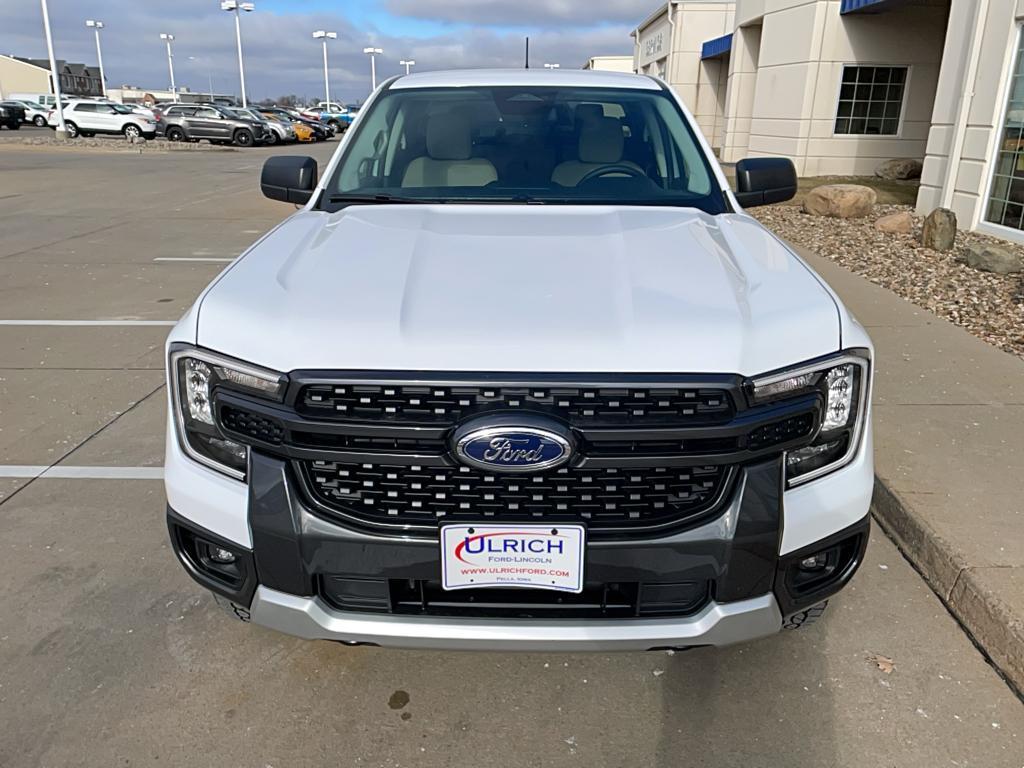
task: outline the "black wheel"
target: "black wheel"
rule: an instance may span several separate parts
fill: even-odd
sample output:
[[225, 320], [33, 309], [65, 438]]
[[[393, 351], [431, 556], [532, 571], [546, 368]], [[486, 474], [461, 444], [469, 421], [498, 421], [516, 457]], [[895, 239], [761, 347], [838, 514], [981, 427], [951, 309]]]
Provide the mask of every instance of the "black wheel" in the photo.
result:
[[234, 143], [242, 147], [251, 147], [254, 143], [254, 136], [250, 130], [242, 129], [236, 132], [234, 136]]
[[178, 127], [171, 127], [166, 130], [166, 139], [170, 142], [179, 142], [185, 140], [185, 135], [183, 130]]
[[79, 129], [75, 123], [66, 121], [65, 125], [67, 136], [72, 139], [79, 137]]
[[268, 146], [272, 146], [277, 144], [279, 140], [277, 134], [270, 130], [265, 137], [264, 141]]
[[138, 125], [130, 123], [123, 127], [122, 131], [125, 137], [130, 140], [139, 139], [142, 135], [142, 130]]
[[813, 624], [821, 618], [827, 608], [828, 600], [799, 612], [783, 620], [782, 629], [796, 630]]
[[33, 123], [38, 127], [46, 127], [47, 123], [46, 119], [43, 115], [38, 115], [33, 118]]

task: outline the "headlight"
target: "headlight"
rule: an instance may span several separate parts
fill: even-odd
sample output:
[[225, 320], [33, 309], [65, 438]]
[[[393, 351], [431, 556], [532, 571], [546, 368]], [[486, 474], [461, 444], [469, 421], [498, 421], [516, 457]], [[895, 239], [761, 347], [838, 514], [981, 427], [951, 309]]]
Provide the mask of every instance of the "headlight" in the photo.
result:
[[248, 461], [248, 447], [225, 437], [218, 428], [213, 405], [216, 390], [221, 387], [278, 401], [282, 399], [287, 383], [286, 378], [279, 373], [241, 363], [211, 352], [183, 345], [174, 345], [171, 350], [169, 367], [178, 438], [183, 449], [195, 460], [239, 480], [245, 478]]
[[869, 386], [869, 354], [867, 350], [852, 350], [841, 355], [791, 370], [760, 378], [752, 382], [752, 399], [756, 404], [816, 391], [822, 395], [824, 406], [820, 430], [811, 445], [787, 452], [785, 459], [787, 485], [793, 486], [810, 481], [844, 466], [851, 461], [859, 446], [867, 415], [867, 398]]

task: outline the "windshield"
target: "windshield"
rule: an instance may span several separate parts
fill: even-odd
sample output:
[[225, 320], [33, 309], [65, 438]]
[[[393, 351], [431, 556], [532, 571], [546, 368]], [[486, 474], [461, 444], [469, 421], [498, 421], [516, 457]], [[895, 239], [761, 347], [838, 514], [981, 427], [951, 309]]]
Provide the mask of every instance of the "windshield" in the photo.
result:
[[120, 114], [133, 114], [133, 109], [123, 105], [119, 104], [110, 104], [109, 106], [116, 112]]
[[331, 211], [348, 203], [379, 200], [451, 202], [523, 202], [581, 204], [679, 205], [721, 214], [727, 207], [702, 149], [673, 98], [660, 90], [525, 86], [395, 89], [385, 92], [367, 109], [328, 184], [324, 207]]

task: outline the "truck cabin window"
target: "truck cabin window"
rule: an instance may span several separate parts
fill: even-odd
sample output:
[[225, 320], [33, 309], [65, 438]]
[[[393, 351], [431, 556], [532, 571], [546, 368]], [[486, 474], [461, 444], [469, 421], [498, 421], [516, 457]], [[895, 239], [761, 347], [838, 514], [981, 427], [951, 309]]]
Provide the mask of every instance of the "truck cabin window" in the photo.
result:
[[371, 104], [327, 185], [324, 207], [331, 211], [355, 202], [497, 202], [564, 204], [618, 204], [685, 206], [716, 214], [728, 209], [702, 148], [674, 100], [662, 90], [553, 87], [462, 87], [456, 88], [391, 89]]

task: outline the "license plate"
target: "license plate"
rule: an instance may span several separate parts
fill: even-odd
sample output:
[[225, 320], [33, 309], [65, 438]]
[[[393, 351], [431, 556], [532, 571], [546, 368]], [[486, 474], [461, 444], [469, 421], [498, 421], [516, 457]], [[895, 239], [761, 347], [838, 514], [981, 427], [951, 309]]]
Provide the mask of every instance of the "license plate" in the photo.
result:
[[441, 551], [442, 585], [445, 590], [505, 587], [544, 589], [577, 593], [582, 592], [585, 528], [580, 525], [535, 526], [531, 525], [458, 525], [444, 525], [441, 530]]

